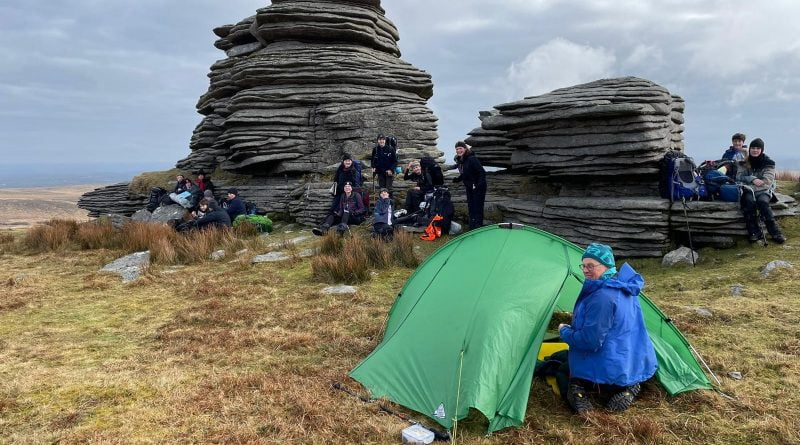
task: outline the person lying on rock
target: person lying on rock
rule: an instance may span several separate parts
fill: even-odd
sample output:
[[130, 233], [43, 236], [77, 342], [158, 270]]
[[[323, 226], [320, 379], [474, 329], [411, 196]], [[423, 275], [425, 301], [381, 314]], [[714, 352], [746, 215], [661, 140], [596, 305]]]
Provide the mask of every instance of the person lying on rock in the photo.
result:
[[587, 248], [582, 257], [581, 267], [585, 280], [574, 307], [572, 324], [559, 324], [560, 337], [569, 345], [568, 358], [570, 377], [566, 399], [571, 408], [579, 414], [584, 414], [595, 408], [588, 395], [597, 394], [604, 401], [606, 408], [612, 411], [623, 411], [627, 409], [641, 390], [640, 384], [653, 376], [657, 368], [655, 351], [647, 332], [638, 296], [644, 285], [644, 280], [627, 262], [617, 271], [612, 249], [607, 245], [592, 243]]
[[227, 213], [231, 221], [235, 220], [237, 216], [246, 214], [246, 208], [244, 203], [239, 197], [239, 193], [238, 189], [234, 188], [230, 188], [227, 193], [227, 200], [224, 206]]
[[763, 238], [763, 234], [758, 221], [757, 211], [764, 221], [768, 232], [773, 240], [779, 244], [783, 244], [786, 240], [773, 214], [770, 203], [777, 200], [774, 193], [775, 187], [775, 162], [764, 154], [765, 146], [763, 139], [757, 138], [751, 142], [746, 159], [738, 164], [736, 182], [742, 185], [741, 208], [743, 213], [750, 243], [755, 242]]
[[338, 224], [337, 229], [338, 233], [343, 233], [349, 229], [349, 225], [357, 225], [364, 221], [365, 209], [362, 198], [358, 193], [353, 191], [353, 187], [351, 183], [347, 182], [344, 186], [344, 193], [340, 198], [337, 207], [331, 211], [324, 221], [319, 227], [312, 229], [313, 233], [318, 236], [324, 235], [334, 224]]
[[372, 237], [379, 237], [384, 240], [390, 240], [393, 236], [393, 225], [392, 202], [387, 189], [384, 188], [380, 190], [379, 196], [379, 200], [376, 202], [374, 210], [374, 219]]
[[199, 201], [200, 197], [202, 193], [197, 185], [193, 183], [188, 177], [184, 179], [183, 191], [179, 193], [174, 193], [169, 194], [170, 199], [175, 203], [176, 203], [187, 209], [191, 209], [195, 207]]
[[415, 181], [415, 186], [406, 193], [405, 208], [409, 214], [418, 211], [420, 203], [424, 200], [425, 194], [433, 191], [434, 187], [430, 175], [424, 173], [421, 166], [420, 162], [416, 161], [411, 161], [406, 168], [404, 175], [404, 181]]

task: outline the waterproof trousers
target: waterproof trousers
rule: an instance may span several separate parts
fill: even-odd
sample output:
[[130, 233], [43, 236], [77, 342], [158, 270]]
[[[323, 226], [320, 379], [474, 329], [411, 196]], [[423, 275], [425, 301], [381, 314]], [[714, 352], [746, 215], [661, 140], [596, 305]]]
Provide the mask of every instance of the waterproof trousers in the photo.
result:
[[470, 230], [482, 227], [483, 225], [484, 209], [485, 196], [487, 188], [486, 183], [481, 184], [465, 184], [469, 218], [469, 228]]

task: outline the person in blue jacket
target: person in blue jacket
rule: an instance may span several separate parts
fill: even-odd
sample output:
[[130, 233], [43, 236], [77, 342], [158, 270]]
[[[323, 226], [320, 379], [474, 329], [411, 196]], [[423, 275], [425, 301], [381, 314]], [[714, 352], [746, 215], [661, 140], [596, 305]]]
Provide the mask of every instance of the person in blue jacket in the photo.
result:
[[606, 399], [606, 407], [612, 411], [625, 411], [640, 392], [640, 384], [653, 376], [658, 368], [654, 348], [646, 329], [638, 296], [644, 285], [644, 280], [627, 262], [617, 271], [611, 247], [593, 242], [587, 248], [582, 257], [581, 267], [585, 280], [573, 311], [572, 325], [560, 324], [559, 331], [561, 338], [569, 345], [568, 358], [570, 377], [566, 400], [577, 413], [584, 414], [594, 408], [588, 397], [589, 392], [598, 393]]

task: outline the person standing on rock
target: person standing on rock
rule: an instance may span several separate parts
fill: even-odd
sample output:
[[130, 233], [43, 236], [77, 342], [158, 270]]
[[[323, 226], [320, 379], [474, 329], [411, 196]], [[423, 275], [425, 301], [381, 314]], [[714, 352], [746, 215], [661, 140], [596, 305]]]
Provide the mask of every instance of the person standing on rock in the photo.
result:
[[763, 234], [758, 221], [757, 210], [765, 223], [767, 230], [773, 240], [779, 244], [783, 244], [786, 240], [780, 229], [770, 206], [770, 202], [777, 199], [774, 194], [775, 186], [775, 162], [764, 154], [765, 146], [763, 139], [757, 138], [752, 141], [748, 150], [748, 157], [743, 161], [739, 163], [736, 178], [737, 183], [742, 185], [741, 209], [743, 213], [750, 242], [755, 242], [763, 238]]
[[377, 135], [377, 144], [372, 148], [371, 164], [373, 171], [373, 176], [377, 175], [379, 187], [387, 189], [391, 196], [392, 192], [393, 177], [397, 165], [397, 155], [395, 149], [387, 144], [387, 138], [382, 134]]
[[463, 182], [466, 190], [466, 194], [469, 218], [469, 230], [480, 228], [483, 224], [485, 195], [487, 190], [486, 173], [477, 157], [463, 141], [458, 141], [455, 145], [456, 154], [455, 159], [457, 168], [460, 174], [453, 181], [454, 183]]
[[625, 411], [640, 392], [640, 384], [654, 376], [658, 366], [653, 345], [647, 332], [638, 296], [644, 285], [644, 280], [627, 262], [617, 271], [611, 247], [597, 243], [591, 243], [582, 256], [581, 267], [585, 280], [574, 307], [571, 324], [559, 324], [560, 337], [569, 345], [568, 358], [570, 376], [566, 399], [571, 408], [579, 414], [584, 414], [594, 409], [589, 394], [596, 394], [604, 398], [607, 409], [614, 411]]

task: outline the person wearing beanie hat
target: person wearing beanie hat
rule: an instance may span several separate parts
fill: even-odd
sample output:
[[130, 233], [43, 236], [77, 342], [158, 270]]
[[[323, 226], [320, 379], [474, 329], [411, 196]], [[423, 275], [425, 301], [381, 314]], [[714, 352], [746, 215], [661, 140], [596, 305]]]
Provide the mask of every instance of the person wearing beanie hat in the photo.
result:
[[746, 138], [746, 134], [736, 132], [732, 137], [731, 141], [731, 145], [723, 154], [721, 159], [732, 160], [738, 162], [743, 160], [747, 155], [747, 148], [744, 144]]
[[380, 188], [386, 188], [392, 195], [393, 183], [393, 179], [397, 166], [397, 157], [396, 148], [387, 143], [387, 139], [383, 134], [379, 134], [377, 140], [377, 144], [373, 147], [371, 157], [372, 176], [378, 178], [378, 184]]
[[745, 220], [748, 238], [751, 243], [764, 239], [763, 233], [759, 224], [758, 212], [764, 221], [768, 232], [773, 240], [779, 244], [783, 244], [786, 240], [773, 214], [770, 204], [775, 199], [775, 162], [765, 154], [765, 143], [761, 138], [756, 138], [751, 141], [747, 158], [739, 164], [736, 176], [736, 182], [742, 186], [742, 194], [740, 205]]
[[331, 206], [331, 210], [335, 209], [338, 205], [339, 199], [344, 191], [344, 185], [349, 182], [360, 195], [363, 191], [362, 185], [363, 181], [360, 162], [353, 159], [352, 154], [344, 152], [342, 156], [342, 160], [336, 171], [334, 178], [333, 194], [334, 198]]
[[641, 390], [641, 383], [651, 378], [655, 373], [658, 366], [653, 345], [647, 332], [638, 297], [644, 285], [644, 280], [628, 263], [623, 264], [617, 273], [613, 252], [610, 246], [592, 242], [585, 251], [580, 265], [585, 281], [574, 306], [572, 324], [559, 324], [560, 337], [569, 345], [568, 356], [570, 376], [566, 399], [571, 408], [579, 414], [584, 414], [594, 409], [590, 394], [599, 394], [604, 401], [606, 408], [612, 411], [623, 411], [627, 409]]
[[466, 143], [462, 141], [458, 141], [455, 145], [455, 149], [456, 153], [455, 160], [457, 168], [460, 174], [453, 181], [454, 183], [463, 182], [466, 191], [469, 219], [469, 226], [470, 230], [483, 226], [484, 206], [485, 196], [487, 188], [486, 179], [486, 173], [477, 157], [469, 148]]
[[223, 204], [224, 209], [228, 214], [231, 221], [235, 221], [237, 216], [246, 214], [246, 208], [244, 203], [239, 197], [239, 193], [238, 189], [234, 188], [229, 188], [227, 194], [227, 200]]

